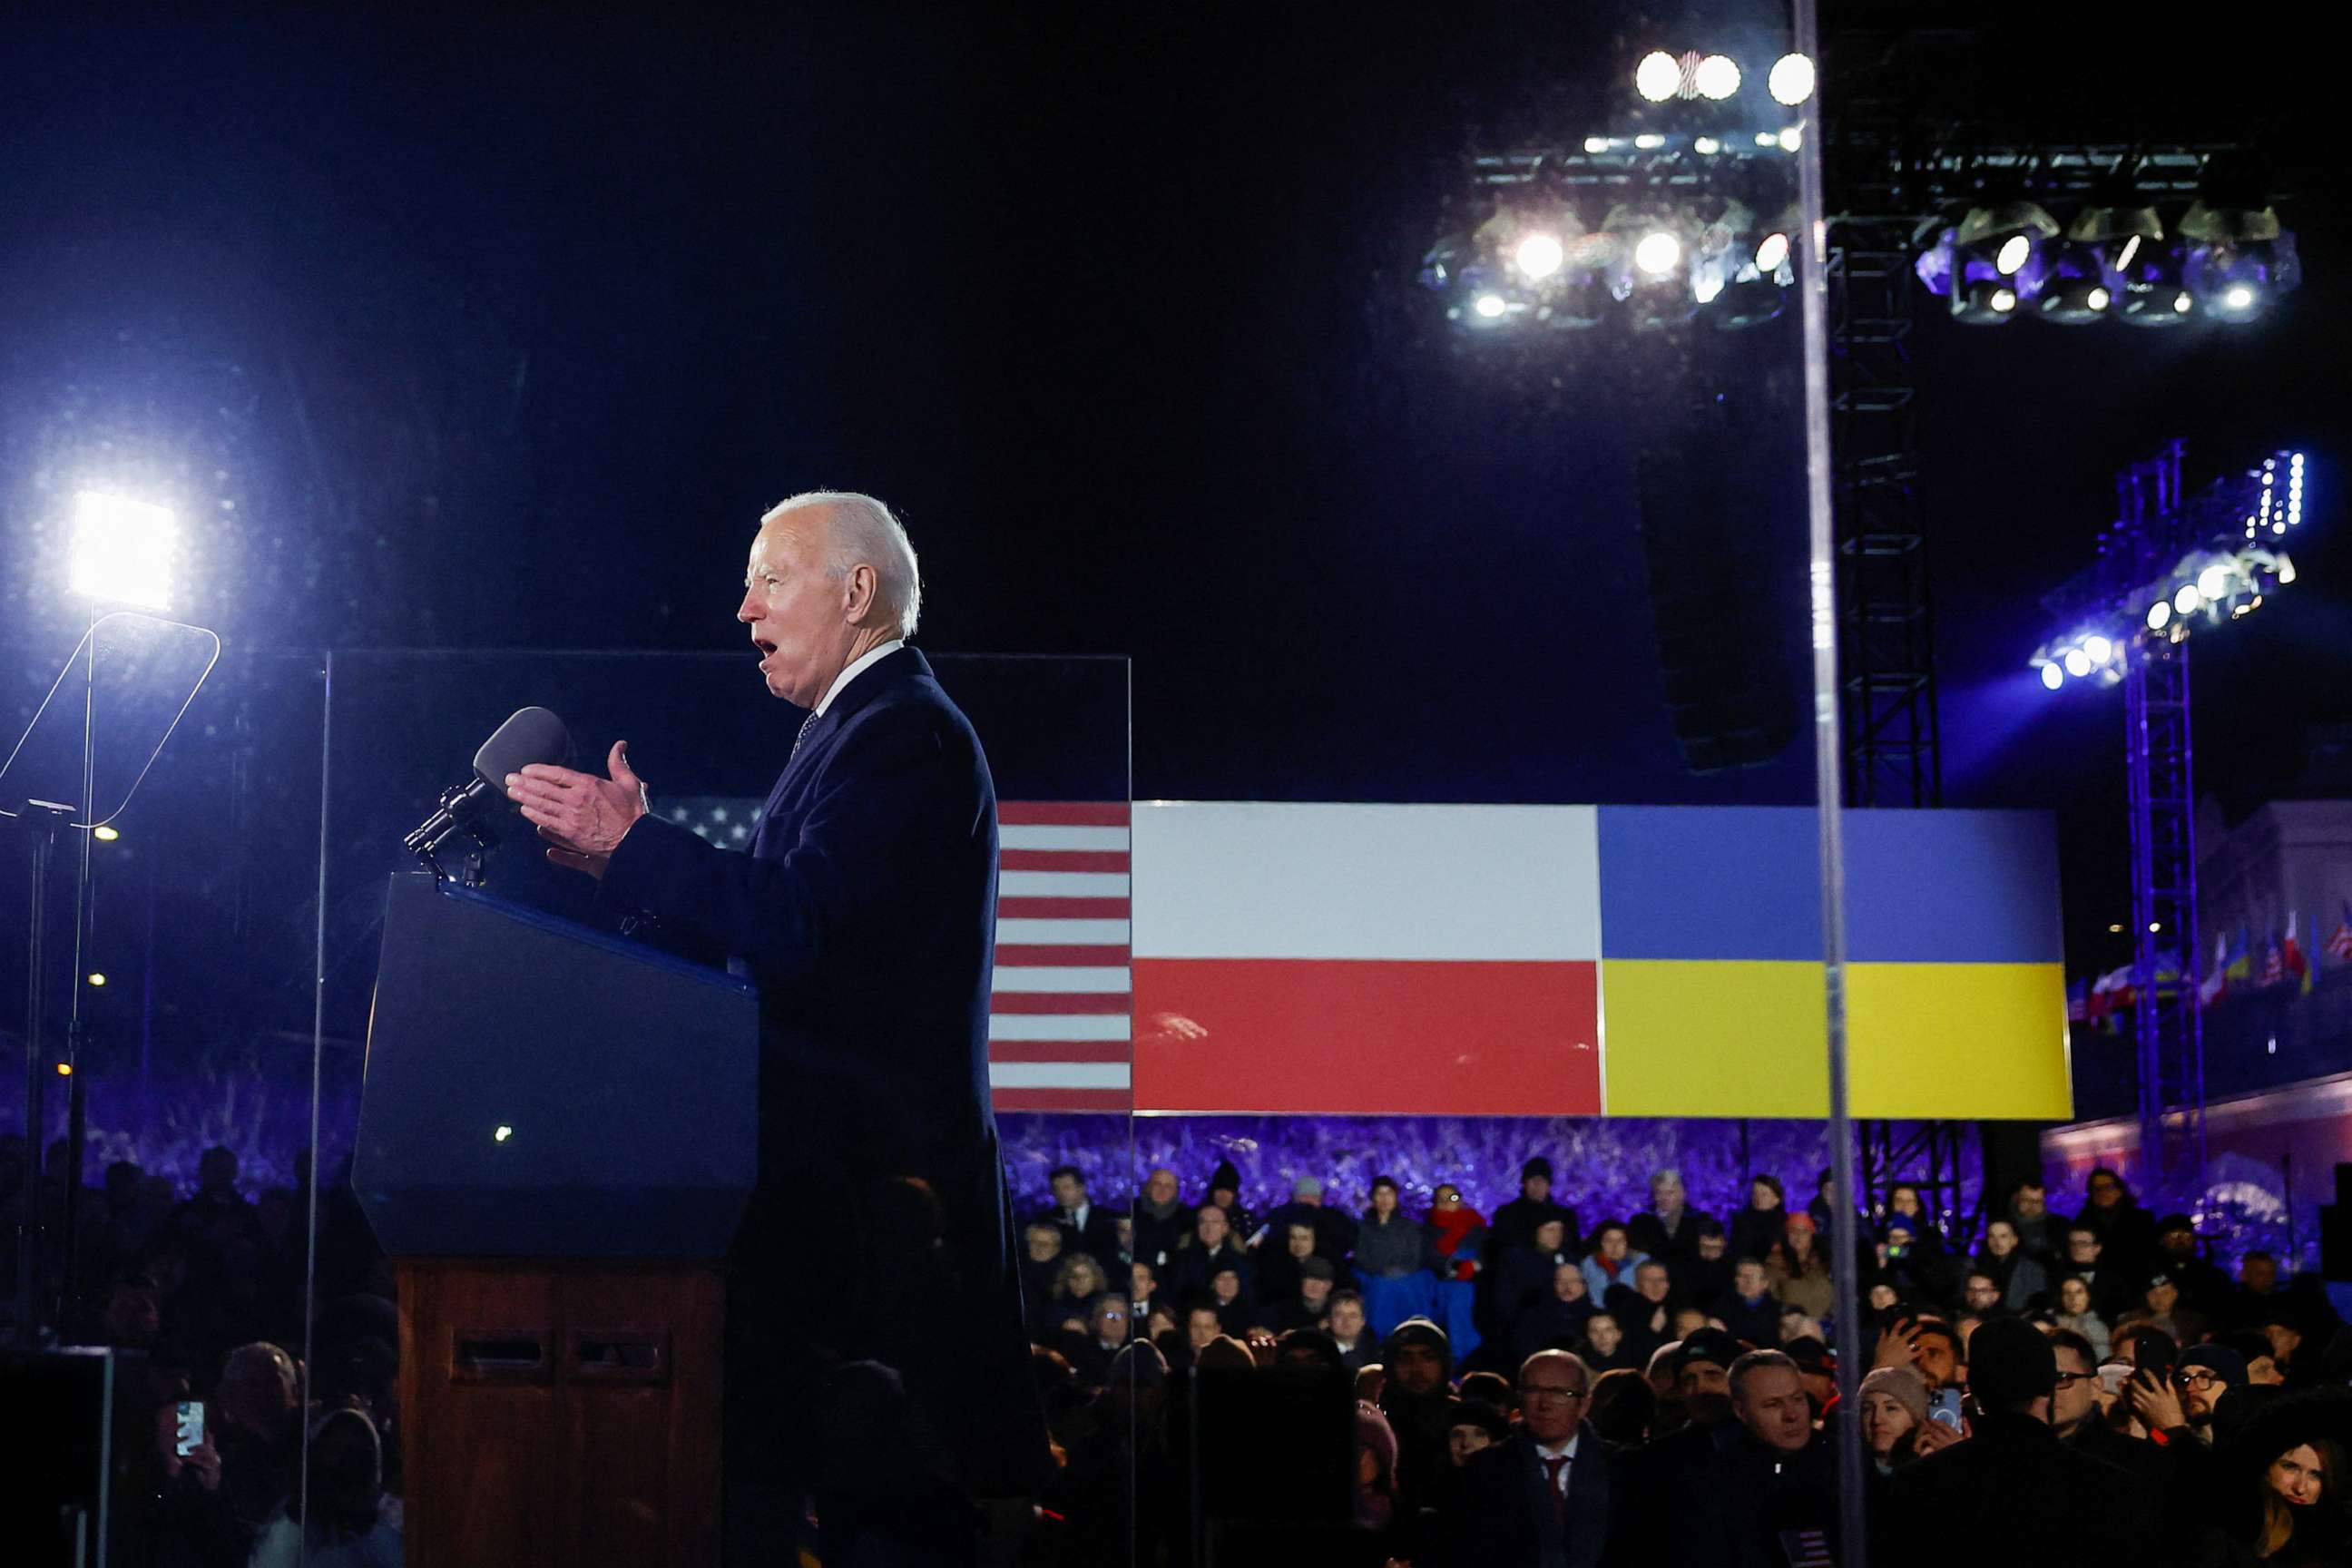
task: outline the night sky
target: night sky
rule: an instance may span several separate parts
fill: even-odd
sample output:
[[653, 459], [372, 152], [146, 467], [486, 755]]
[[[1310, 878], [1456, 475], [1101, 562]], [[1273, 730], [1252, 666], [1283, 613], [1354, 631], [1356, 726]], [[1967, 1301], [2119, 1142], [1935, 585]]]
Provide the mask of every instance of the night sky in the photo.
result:
[[[1723, 638], [1722, 659], [1794, 705], [1803, 674], [1796, 339], [1787, 321], [1703, 345], [1601, 331], [1562, 338], [1556, 363], [1466, 355], [1411, 284], [1423, 250], [1459, 214], [1463, 147], [1624, 120], [1623, 61], [1699, 15], [1494, 4], [1295, 7], [824, 9], [717, 21], [250, 12], [236, 25], [13, 18], [0, 70], [0, 635], [33, 666], [71, 646], [53, 563], [65, 497], [91, 481], [171, 496], [191, 521], [199, 579], [183, 612], [219, 627], [232, 647], [734, 648], [742, 549], [765, 504], [820, 485], [873, 490], [908, 521], [929, 584], [922, 641], [936, 651], [1125, 654], [1134, 660], [1134, 793], [1187, 799], [1805, 801], [1810, 735], [1769, 766], [1699, 777], [1675, 750], [1645, 574], [1685, 547], [1751, 578], [1770, 628]], [[1948, 802], [2062, 810], [2075, 964], [2095, 962], [2123, 902], [2120, 694], [2043, 694], [2023, 663], [2045, 632], [2034, 606], [2111, 516], [2113, 468], [2179, 434], [2198, 477], [2293, 442], [2313, 450], [2315, 497], [2294, 591], [2197, 651], [2200, 782], [2241, 812], [2274, 791], [2314, 786], [2306, 732], [2352, 719], [2352, 555], [2341, 530], [2347, 335], [2340, 181], [2318, 160], [2319, 51], [2217, 35], [2210, 8], [2074, 39], [2008, 14], [1966, 88], [2021, 132], [2259, 138], [2272, 150], [2308, 280], [2270, 321], [2232, 331], [1923, 328], [1923, 482], [1933, 537]], [[1741, 521], [1664, 538], [1634, 499], [1641, 454], [1683, 450], [1683, 505]]]

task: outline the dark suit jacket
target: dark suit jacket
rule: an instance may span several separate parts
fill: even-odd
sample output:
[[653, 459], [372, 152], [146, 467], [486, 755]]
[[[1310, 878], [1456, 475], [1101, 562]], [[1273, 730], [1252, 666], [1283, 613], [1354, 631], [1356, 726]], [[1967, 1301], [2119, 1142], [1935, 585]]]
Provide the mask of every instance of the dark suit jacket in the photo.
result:
[[[1022, 1325], [1012, 1216], [987, 1090], [987, 1027], [994, 942], [998, 837], [993, 784], [977, 736], [914, 648], [901, 648], [861, 672], [808, 727], [768, 799], [750, 853], [723, 850], [655, 816], [638, 820], [612, 856], [601, 891], [611, 905], [654, 915], [669, 931], [721, 947], [761, 991], [761, 1184], [733, 1248], [730, 1316], [764, 1315], [759, 1342], [730, 1341], [730, 1402], [741, 1392], [739, 1371], [772, 1344], [813, 1347], [827, 1359], [879, 1359], [899, 1368], [911, 1393], [936, 1415], [969, 1480], [983, 1490], [1018, 1490], [1041, 1479], [1049, 1460]], [[956, 1302], [950, 1310], [907, 1287], [943, 1268]]]
[[1886, 1552], [1874, 1550], [1872, 1558], [1917, 1568], [1998, 1562], [2025, 1568], [2095, 1563], [2146, 1563], [2162, 1561], [2163, 1508], [2155, 1492], [2136, 1476], [2063, 1443], [2047, 1425], [2026, 1415], [1991, 1415], [1975, 1420], [1969, 1438], [1899, 1469], [1891, 1479], [1887, 1517], [1876, 1531]]
[[1569, 1468], [1569, 1496], [1565, 1525], [1557, 1512], [1536, 1445], [1518, 1433], [1472, 1456], [1459, 1475], [1447, 1521], [1452, 1563], [1465, 1568], [1588, 1568], [1602, 1562], [1611, 1527], [1614, 1458], [1587, 1422], [1580, 1428], [1574, 1459]]

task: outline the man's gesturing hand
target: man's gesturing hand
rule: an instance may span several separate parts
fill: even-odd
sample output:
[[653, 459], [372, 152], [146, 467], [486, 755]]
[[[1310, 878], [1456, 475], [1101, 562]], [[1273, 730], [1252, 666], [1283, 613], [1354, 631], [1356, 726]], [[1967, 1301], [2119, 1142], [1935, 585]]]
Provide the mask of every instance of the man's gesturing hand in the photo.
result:
[[636, 820], [649, 810], [646, 785], [630, 770], [625, 741], [614, 743], [608, 758], [609, 780], [549, 764], [530, 764], [505, 778], [507, 793], [551, 846], [547, 857], [553, 862], [601, 878], [606, 860]]

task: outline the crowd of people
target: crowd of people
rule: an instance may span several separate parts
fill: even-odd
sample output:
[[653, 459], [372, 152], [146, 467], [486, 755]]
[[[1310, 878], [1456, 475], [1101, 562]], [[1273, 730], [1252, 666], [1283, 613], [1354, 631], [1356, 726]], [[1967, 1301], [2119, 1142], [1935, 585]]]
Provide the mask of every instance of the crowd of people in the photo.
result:
[[[1057, 1477], [1023, 1550], [1035, 1563], [1190, 1563], [1211, 1529], [1244, 1562], [1248, 1526], [1326, 1529], [1318, 1562], [1419, 1564], [1789, 1564], [1843, 1560], [1832, 1431], [1850, 1417], [1864, 1442], [1873, 1562], [1908, 1564], [1983, 1556], [2063, 1563], [2344, 1563], [2352, 1549], [2352, 1341], [2316, 1280], [2255, 1251], [2225, 1274], [2187, 1216], [2148, 1215], [2115, 1172], [2095, 1173], [2079, 1215], [2053, 1214], [2038, 1182], [2009, 1191], [1968, 1236], [1905, 1184], [1853, 1217], [1858, 1245], [1843, 1261], [1832, 1242], [1834, 1191], [1825, 1173], [1801, 1208], [1763, 1173], [1727, 1216], [1702, 1212], [1674, 1171], [1655, 1173], [1647, 1207], [1623, 1217], [1583, 1215], [1540, 1156], [1490, 1215], [1449, 1184], [1419, 1204], [1385, 1176], [1346, 1207], [1312, 1175], [1259, 1213], [1227, 1163], [1189, 1201], [1174, 1171], [1151, 1171], [1131, 1200], [1097, 1204], [1078, 1170], [1061, 1168], [1020, 1236], [1034, 1371], [1056, 1446]], [[154, 1424], [140, 1495], [158, 1562], [174, 1565], [397, 1563], [402, 1493], [393, 1279], [342, 1182], [322, 1188], [314, 1312], [304, 1313], [308, 1180], [247, 1197], [229, 1151], [207, 1152], [192, 1194], [121, 1163], [88, 1193], [72, 1339], [142, 1351]], [[1848, 1266], [1872, 1358], [1850, 1413], [1840, 1400], [1834, 1316]], [[1352, 1468], [1318, 1491], [1312, 1431], [1299, 1412], [1353, 1408]], [[1279, 1484], [1215, 1524], [1232, 1489], [1200, 1457], [1204, 1431]], [[205, 1400], [207, 1430], [191, 1444], [174, 1416], [185, 1399]]]
[[[1202, 1526], [1200, 1485], [1155, 1487], [1155, 1479], [1186, 1474], [1217, 1378], [1349, 1378], [1357, 1405], [1352, 1519], [1323, 1549], [1328, 1560], [1385, 1564], [1789, 1564], [1843, 1561], [1833, 1428], [1854, 1419], [1866, 1457], [1864, 1500], [1873, 1563], [2343, 1563], [2352, 1560], [2352, 1339], [2318, 1281], [2257, 1250], [2227, 1275], [2188, 1215], [2151, 1216], [2113, 1170], [2095, 1173], [2079, 1215], [2054, 1214], [2040, 1181], [2018, 1184], [1966, 1235], [1906, 1184], [1853, 1220], [1856, 1248], [1843, 1265], [1832, 1240], [1835, 1187], [1825, 1172], [1801, 1209], [1776, 1176], [1759, 1173], [1727, 1217], [1700, 1211], [1675, 1171], [1655, 1173], [1648, 1207], [1623, 1218], [1582, 1215], [1539, 1156], [1490, 1217], [1447, 1184], [1417, 1214], [1385, 1176], [1350, 1214], [1310, 1174], [1265, 1214], [1253, 1214], [1228, 1163], [1188, 1203], [1174, 1171], [1152, 1171], [1130, 1206], [1098, 1208], [1075, 1168], [1052, 1173], [1052, 1199], [1024, 1227], [1024, 1275], [1035, 1354], [1071, 1495], [1052, 1501], [1085, 1547], [1065, 1560], [1179, 1562]], [[1840, 1397], [1834, 1328], [1841, 1267], [1849, 1267], [1870, 1358], [1850, 1413]], [[1134, 1477], [1131, 1498], [1104, 1480]]]
[[[300, 1562], [337, 1568], [397, 1568], [402, 1560], [397, 1371], [398, 1322], [393, 1275], [344, 1180], [321, 1188], [313, 1311], [306, 1311], [306, 1275], [315, 1264], [305, 1243], [312, 1205], [308, 1156], [298, 1160], [296, 1184], [244, 1193], [236, 1153], [217, 1146], [202, 1154], [193, 1192], [124, 1160], [107, 1166], [100, 1184], [76, 1194], [81, 1211], [71, 1232], [66, 1227], [63, 1142], [47, 1152], [43, 1208], [51, 1247], [41, 1286], [62, 1342], [138, 1352], [122, 1373], [142, 1417], [123, 1459], [129, 1502], [115, 1520], [116, 1560], [176, 1568], [292, 1568]], [[21, 1138], [0, 1137], [0, 1210], [13, 1214], [23, 1161]], [[0, 1264], [0, 1299], [14, 1300], [14, 1255]], [[200, 1428], [182, 1416], [187, 1405], [201, 1405]]]

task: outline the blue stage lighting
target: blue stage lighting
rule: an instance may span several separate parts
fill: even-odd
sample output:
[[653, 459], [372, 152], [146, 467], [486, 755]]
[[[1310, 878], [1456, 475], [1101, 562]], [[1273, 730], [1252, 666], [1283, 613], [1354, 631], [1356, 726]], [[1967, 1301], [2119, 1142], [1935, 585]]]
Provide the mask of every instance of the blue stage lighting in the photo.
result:
[[2064, 671], [2058, 663], [2044, 663], [2040, 668], [2040, 676], [2042, 682], [2046, 689], [2054, 691], [2062, 687], [2065, 679]]
[[2226, 321], [2247, 321], [2263, 313], [2276, 298], [2298, 286], [2301, 276], [2294, 233], [2282, 226], [2274, 208], [2226, 205], [2200, 198], [2182, 217], [2177, 230], [2185, 244], [2184, 284], [2200, 308]]

